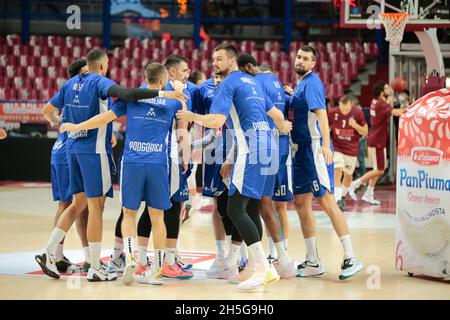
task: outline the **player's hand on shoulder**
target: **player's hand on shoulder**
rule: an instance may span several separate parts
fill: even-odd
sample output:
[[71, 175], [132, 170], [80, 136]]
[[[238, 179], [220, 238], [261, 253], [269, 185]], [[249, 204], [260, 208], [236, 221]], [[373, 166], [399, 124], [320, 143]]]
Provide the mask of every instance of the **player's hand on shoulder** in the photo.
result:
[[184, 94], [182, 92], [172, 91], [164, 91], [163, 96], [164, 97], [168, 99], [175, 99], [181, 102], [186, 102], [188, 99], [188, 97]]
[[172, 81], [170, 81], [170, 83], [173, 89], [178, 92], [183, 92], [183, 91], [185, 88], [185, 84], [180, 81], [176, 80]]
[[294, 91], [292, 87], [287, 85], [286, 85], [283, 87], [286, 94], [291, 95], [292, 95]]
[[70, 123], [67, 122], [67, 123], [62, 124], [59, 129], [59, 130], [61, 133], [66, 132], [71, 132], [78, 131], [77, 126], [76, 124]]
[[193, 112], [186, 110], [188, 109], [183, 108], [183, 109], [178, 111], [176, 115], [177, 119], [182, 121], [189, 122], [193, 121], [194, 120], [194, 116]]

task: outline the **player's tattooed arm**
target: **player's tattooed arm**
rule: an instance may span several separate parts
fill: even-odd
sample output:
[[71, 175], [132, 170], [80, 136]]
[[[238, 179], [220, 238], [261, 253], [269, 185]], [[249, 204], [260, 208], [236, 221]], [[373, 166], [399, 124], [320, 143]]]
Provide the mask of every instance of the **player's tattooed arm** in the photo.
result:
[[97, 115], [79, 124], [67, 123], [62, 124], [60, 128], [60, 132], [66, 132], [66, 131], [70, 132], [95, 129], [103, 126], [117, 119], [116, 114], [112, 110], [108, 110], [108, 111]]
[[325, 160], [327, 164], [331, 164], [333, 161], [333, 154], [331, 150], [330, 141], [330, 131], [328, 122], [328, 118], [326, 110], [322, 109], [315, 109], [314, 111], [317, 117], [320, 130], [320, 131], [322, 135], [322, 144], [321, 151], [324, 156]]
[[292, 129], [292, 123], [286, 120], [285, 119], [283, 114], [280, 110], [275, 107], [272, 107], [267, 113], [273, 120], [276, 125], [281, 133], [289, 133]]
[[49, 101], [44, 107], [42, 112], [45, 119], [49, 122], [52, 127], [54, 127], [59, 124], [60, 119], [55, 113], [56, 109]]
[[212, 114], [202, 115], [194, 113], [190, 111], [184, 110], [179, 110], [177, 113], [177, 119], [183, 120], [187, 122], [191, 122], [193, 121], [205, 127], [212, 128], [221, 128], [224, 124], [226, 120], [226, 116], [222, 114]]

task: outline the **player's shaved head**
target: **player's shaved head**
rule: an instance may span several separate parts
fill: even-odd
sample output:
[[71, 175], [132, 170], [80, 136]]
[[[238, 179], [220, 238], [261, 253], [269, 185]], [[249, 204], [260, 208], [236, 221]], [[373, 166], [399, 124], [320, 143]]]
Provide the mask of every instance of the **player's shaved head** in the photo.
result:
[[187, 59], [179, 55], [173, 54], [174, 55], [169, 55], [166, 59], [164, 63], [165, 67], [168, 69], [177, 65], [183, 62], [185, 62], [187, 65], [188, 63]]
[[154, 84], [158, 83], [161, 79], [165, 79], [167, 76], [167, 70], [166, 68], [163, 64], [155, 62], [153, 62], [148, 64], [145, 70], [146, 76], [146, 78], [149, 83], [150, 84]]
[[214, 49], [214, 53], [215, 52], [222, 50], [225, 50], [227, 55], [229, 59], [236, 58], [237, 60], [238, 52], [235, 46], [229, 43], [224, 43], [219, 45]]
[[98, 48], [92, 48], [88, 53], [86, 57], [87, 65], [90, 73], [91, 72], [92, 72], [100, 74], [104, 76], [106, 75], [108, 67], [108, 58], [107, 53], [102, 50]]
[[107, 53], [102, 50], [98, 48], [92, 48], [88, 53], [86, 57], [87, 64], [89, 65], [94, 64], [98, 62], [102, 59], [106, 57], [107, 57]]

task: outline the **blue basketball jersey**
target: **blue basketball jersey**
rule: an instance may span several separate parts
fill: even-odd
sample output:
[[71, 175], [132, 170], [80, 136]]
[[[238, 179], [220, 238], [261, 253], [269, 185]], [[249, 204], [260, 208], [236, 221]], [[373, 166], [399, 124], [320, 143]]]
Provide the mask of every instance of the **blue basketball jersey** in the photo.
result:
[[[110, 109], [111, 101], [107, 94], [109, 88], [117, 84], [113, 81], [103, 76], [93, 73], [86, 73], [88, 74], [77, 75], [65, 82], [55, 96], [51, 99], [50, 103], [57, 108], [64, 108], [63, 117], [62, 122], [69, 122], [77, 124], [87, 120]], [[66, 147], [68, 153], [111, 153], [112, 149], [111, 145], [112, 123], [97, 129], [85, 130], [67, 133], [67, 138]]]

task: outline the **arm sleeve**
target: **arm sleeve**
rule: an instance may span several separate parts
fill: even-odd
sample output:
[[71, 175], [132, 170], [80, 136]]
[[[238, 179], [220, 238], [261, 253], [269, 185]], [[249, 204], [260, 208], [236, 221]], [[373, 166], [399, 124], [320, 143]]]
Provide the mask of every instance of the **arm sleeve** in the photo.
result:
[[316, 81], [309, 83], [308, 86], [305, 91], [305, 97], [309, 110], [312, 111], [318, 109], [322, 109], [326, 110], [325, 97], [325, 91], [322, 83], [318, 81]]
[[118, 119], [119, 118], [126, 114], [127, 110], [127, 105], [126, 101], [119, 99], [113, 105], [111, 109], [116, 115]]
[[385, 115], [386, 116], [390, 116], [393, 109], [393, 107], [387, 103], [383, 103], [383, 107]]
[[143, 89], [127, 88], [116, 85], [108, 87], [107, 94], [108, 97], [117, 97], [124, 100], [133, 101], [137, 101], [143, 99], [148, 99], [157, 97], [159, 95], [159, 91], [155, 89]]
[[63, 85], [58, 91], [56, 95], [50, 100], [50, 104], [59, 109], [62, 109], [64, 106], [64, 92], [65, 86]]
[[269, 95], [265, 95], [265, 104], [266, 112], [268, 112], [271, 108], [275, 106], [271, 100], [268, 96]]
[[218, 88], [217, 92], [213, 99], [210, 109], [210, 114], [222, 114], [228, 117], [233, 103], [233, 98], [234, 88], [229, 85], [230, 82], [224, 81]]
[[358, 124], [362, 126], [366, 125], [366, 120], [362, 111], [362, 110], [357, 109], [359, 110], [358, 111], [356, 115], [355, 119]]

